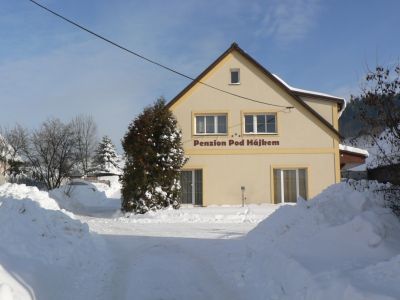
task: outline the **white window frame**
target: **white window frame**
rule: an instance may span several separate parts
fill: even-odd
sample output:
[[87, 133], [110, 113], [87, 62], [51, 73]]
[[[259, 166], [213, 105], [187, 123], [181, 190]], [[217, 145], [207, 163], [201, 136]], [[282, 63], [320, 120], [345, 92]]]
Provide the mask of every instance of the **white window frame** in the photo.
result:
[[[228, 134], [228, 114], [226, 113], [219, 113], [217, 114], [198, 114], [194, 115], [194, 135], [218, 135], [227, 136]], [[213, 133], [206, 133], [208, 132], [201, 133], [197, 132], [197, 117], [204, 117], [204, 127], [206, 132], [207, 124], [207, 118], [205, 117], [210, 117], [210, 116], [214, 117], [214, 128], [215, 132]], [[218, 117], [220, 116], [225, 116], [226, 118], [226, 131], [227, 132], [223, 133], [218, 132]]]
[[[274, 135], [278, 134], [277, 119], [277, 113], [244, 113], [243, 116], [243, 133], [246, 135]], [[259, 116], [262, 115], [266, 116], [271, 115], [275, 116], [275, 131], [273, 132], [258, 132], [257, 129], [257, 116]], [[252, 116], [253, 118], [253, 126], [254, 132], [246, 132], [246, 124], [245, 120], [246, 116]], [[268, 129], [266, 125], [266, 130]]]
[[279, 170], [280, 174], [280, 186], [281, 202], [279, 203], [293, 203], [291, 202], [286, 202], [284, 201], [285, 197], [284, 192], [284, 179], [283, 172], [286, 171], [291, 171], [295, 170], [296, 172], [296, 198], [297, 200], [300, 196], [299, 191], [299, 169], [305, 169], [306, 175], [305, 179], [306, 181], [306, 197], [307, 199], [308, 191], [308, 175], [307, 168], [295, 168], [297, 169], [291, 168], [287, 168], [279, 169], [281, 168], [276, 168], [276, 170]]
[[[241, 81], [240, 70], [239, 68], [231, 68], [230, 71], [230, 85], [240, 85]], [[232, 83], [232, 74], [233, 72], [237, 72], [238, 74], [238, 82], [234, 83], [233, 81]]]

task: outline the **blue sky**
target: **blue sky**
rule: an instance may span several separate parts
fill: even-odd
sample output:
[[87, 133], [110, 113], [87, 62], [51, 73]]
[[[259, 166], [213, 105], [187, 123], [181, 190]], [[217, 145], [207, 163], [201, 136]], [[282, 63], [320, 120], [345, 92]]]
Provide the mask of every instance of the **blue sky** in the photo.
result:
[[[398, 62], [400, 58], [400, 46], [398, 16], [400, 1], [339, 1], [298, 0], [200, 1], [142, 1], [70, 0], [66, 1], [38, 0], [52, 9], [131, 49], [179, 70], [191, 76], [196, 76], [202, 71], [234, 41], [268, 69], [279, 76], [292, 86], [324, 92], [346, 97], [358, 93], [361, 80], [368, 67], [373, 67], [378, 63], [386, 65]], [[77, 29], [40, 9], [26, 0], [0, 0], [0, 118], [2, 126], [11, 126], [16, 122], [29, 127], [35, 127], [48, 117], [57, 117], [66, 121], [78, 114], [91, 114], [99, 126], [99, 135], [108, 134], [120, 150], [120, 142], [131, 120], [146, 106], [162, 94], [168, 101], [187, 85], [188, 81], [127, 54]]]

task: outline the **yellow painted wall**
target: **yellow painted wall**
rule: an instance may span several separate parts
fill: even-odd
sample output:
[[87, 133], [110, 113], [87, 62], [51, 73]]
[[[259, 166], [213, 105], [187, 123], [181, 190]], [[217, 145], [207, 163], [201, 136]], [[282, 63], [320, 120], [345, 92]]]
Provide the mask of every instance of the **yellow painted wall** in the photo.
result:
[[283, 154], [259, 155], [191, 155], [190, 159], [185, 168], [190, 169], [203, 168], [203, 203], [205, 206], [215, 204], [219, 205], [226, 204], [241, 204], [241, 186], [246, 186], [246, 191], [247, 203], [273, 203], [271, 184], [271, 167], [283, 167], [287, 168], [294, 167], [308, 168], [309, 186], [308, 196], [313, 197], [329, 185], [335, 182], [333, 153], [329, 154], [297, 154], [293, 155]]
[[332, 108], [337, 103], [333, 103], [329, 101], [324, 100], [320, 100], [313, 98], [305, 97], [301, 97], [302, 100], [306, 102], [309, 106], [319, 113], [323, 118], [333, 125], [332, 112]]
[[[197, 84], [177, 102], [173, 104], [171, 108], [183, 132], [184, 149], [189, 159], [184, 169], [203, 168], [203, 205], [220, 204], [239, 204], [241, 200], [240, 186], [246, 186], [246, 194], [249, 203], [272, 203], [271, 174], [271, 166], [308, 166], [310, 191], [308, 196], [313, 196], [337, 181], [337, 167], [338, 139], [335, 134], [273, 81], [266, 76], [238, 52], [234, 51], [226, 56], [202, 81], [228, 91], [262, 101], [285, 106], [294, 106], [294, 109], [289, 110], [246, 101], [211, 89], [202, 85]], [[228, 136], [193, 136], [193, 123], [195, 113], [228, 113]], [[247, 112], [277, 112], [278, 133], [271, 135], [243, 135], [243, 115]], [[221, 141], [249, 139], [263, 139], [269, 141], [279, 141], [279, 146], [265, 146], [261, 147], [245, 146], [194, 147], [193, 139], [201, 141]], [[329, 122], [337, 125], [333, 118], [337, 118], [333, 110], [337, 109], [337, 104], [332, 102], [313, 100], [308, 103]], [[230, 85], [230, 70], [234, 68], [240, 68], [240, 85]]]

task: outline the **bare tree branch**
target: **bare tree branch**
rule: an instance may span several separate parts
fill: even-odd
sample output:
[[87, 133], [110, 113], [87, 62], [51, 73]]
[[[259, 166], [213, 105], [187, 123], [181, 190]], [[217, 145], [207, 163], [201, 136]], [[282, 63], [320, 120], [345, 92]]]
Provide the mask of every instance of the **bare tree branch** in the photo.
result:
[[74, 130], [76, 141], [76, 154], [84, 175], [86, 175], [90, 168], [90, 163], [96, 147], [97, 143], [97, 127], [92, 117], [88, 116], [81, 115], [74, 118], [71, 123], [73, 132]]

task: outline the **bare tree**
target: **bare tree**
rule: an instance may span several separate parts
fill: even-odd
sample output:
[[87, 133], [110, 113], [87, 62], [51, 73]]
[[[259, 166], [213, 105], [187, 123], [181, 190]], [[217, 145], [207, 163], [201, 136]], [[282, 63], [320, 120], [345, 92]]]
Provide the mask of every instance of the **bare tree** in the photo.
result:
[[76, 144], [75, 147], [77, 159], [85, 176], [88, 172], [90, 167], [90, 163], [96, 147], [97, 143], [97, 127], [92, 117], [92, 116], [79, 115], [73, 119], [71, 123], [72, 129], [75, 135], [75, 140]]
[[367, 73], [366, 79], [359, 98], [365, 103], [360, 108], [360, 117], [363, 120], [367, 130], [370, 134], [372, 142], [379, 148], [379, 164], [384, 165], [391, 165], [400, 163], [400, 109], [399, 105], [400, 91], [400, 64], [392, 68], [386, 68], [378, 65], [374, 70]]
[[23, 154], [30, 163], [33, 173], [34, 178], [44, 183], [48, 190], [59, 187], [64, 179], [67, 178], [76, 161], [75, 149], [76, 139], [71, 123], [67, 124], [62, 123], [59, 119], [50, 119], [42, 123], [39, 129], [33, 131], [25, 143]]
[[26, 129], [19, 124], [17, 124], [11, 128], [6, 127], [0, 129], [0, 136], [1, 134], [0, 143], [0, 152], [5, 166], [4, 170], [4, 174], [17, 162], [21, 162], [21, 157], [27, 141], [28, 133]]
[[[373, 145], [378, 148], [377, 159], [378, 166], [384, 167], [386, 181], [390, 181], [398, 184], [400, 176], [400, 64], [395, 65], [393, 68], [378, 66], [373, 70], [368, 72], [365, 81], [361, 94], [358, 98], [364, 105], [360, 106], [360, 116], [364, 123]], [[389, 205], [396, 214], [400, 217], [400, 187], [396, 186], [388, 188], [383, 188], [384, 194], [388, 201]]]

